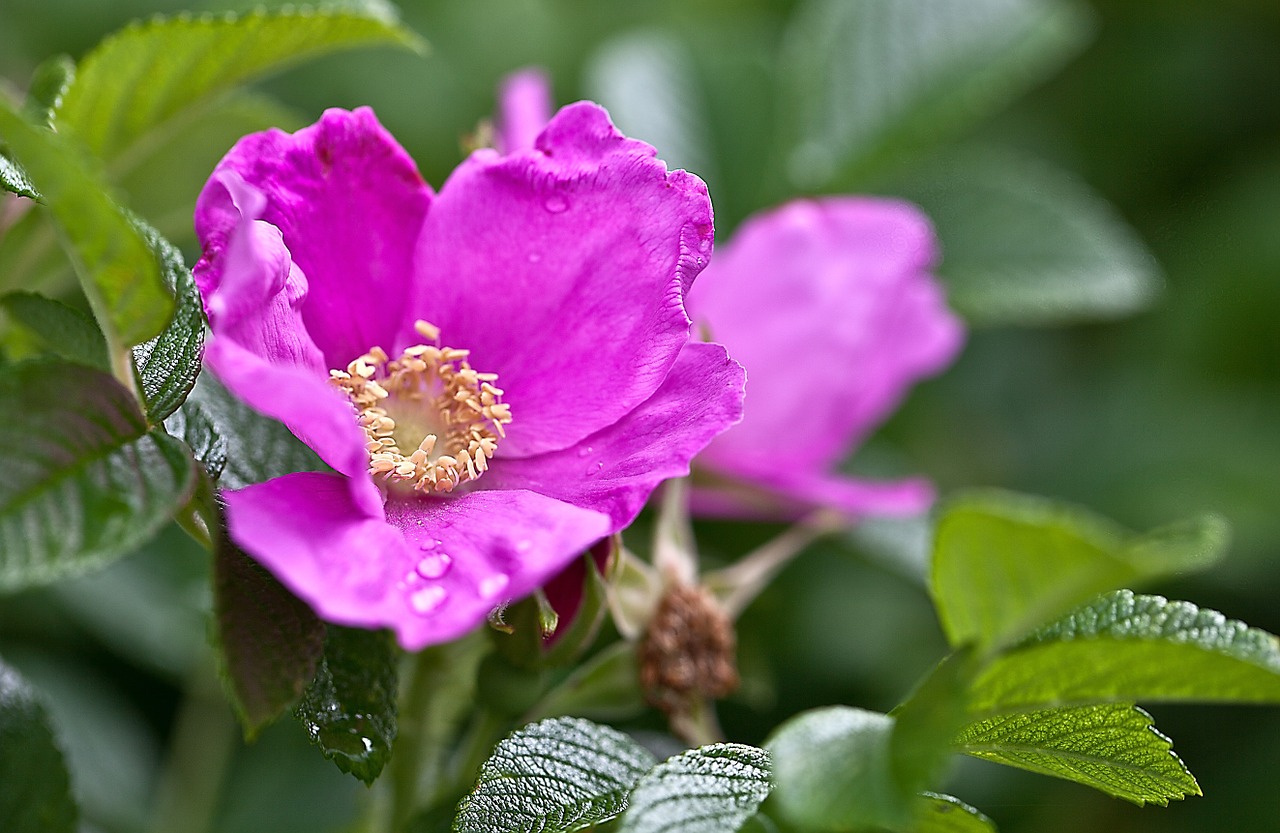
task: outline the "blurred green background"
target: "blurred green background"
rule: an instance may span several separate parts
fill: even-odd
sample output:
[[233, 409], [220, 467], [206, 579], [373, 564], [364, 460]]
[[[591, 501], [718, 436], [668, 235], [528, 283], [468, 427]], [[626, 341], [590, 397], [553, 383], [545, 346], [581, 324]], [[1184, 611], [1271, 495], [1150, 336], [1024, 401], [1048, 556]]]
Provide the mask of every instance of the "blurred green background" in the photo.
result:
[[[307, 124], [326, 106], [372, 105], [437, 188], [462, 156], [462, 140], [493, 112], [495, 84], [507, 71], [535, 63], [550, 71], [559, 103], [592, 96], [610, 106], [621, 126], [709, 181], [721, 241], [751, 212], [804, 192], [865, 190], [916, 196], [936, 215], [955, 296], [977, 324], [956, 367], [921, 386], [852, 465], [870, 470], [925, 472], [947, 490], [990, 484], [1074, 501], [1140, 530], [1212, 508], [1229, 517], [1236, 534], [1228, 561], [1210, 572], [1150, 588], [1280, 633], [1280, 327], [1280, 6], [1272, 0], [1099, 0], [1077, 6], [1052, 43], [966, 94], [957, 111], [884, 135], [880, 144], [836, 170], [793, 140], [797, 123], [848, 145], [875, 111], [855, 84], [848, 101], [835, 95], [845, 66], [891, 85], [904, 77], [891, 44], [835, 46], [843, 63], [818, 61], [825, 3], [776, 0], [470, 0], [463, 2], [406, 1], [402, 18], [432, 44], [428, 56], [370, 49], [314, 62], [260, 86], [292, 110], [278, 112], [285, 127]], [[183, 689], [203, 678], [206, 588], [204, 555], [174, 531], [105, 573], [0, 600], [0, 652], [51, 697], [91, 830], [141, 830], [167, 739], [182, 718]], [[945, 650], [919, 575], [917, 527], [874, 524], [848, 539], [821, 544], [785, 573], [744, 616], [740, 640], [745, 686], [722, 710], [732, 739], [758, 743], [784, 716], [828, 702], [890, 709]], [[1275, 830], [1271, 797], [1280, 769], [1280, 710], [1165, 706], [1152, 710], [1206, 793], [1166, 809], [1133, 807], [1078, 786], [969, 761], [958, 763], [947, 789], [991, 815], [1004, 832]], [[1117, 251], [1164, 286], [1150, 305], [1057, 316], [1005, 311], [998, 302], [1023, 277], [1014, 270], [984, 296], [960, 280], [997, 249], [1006, 265], [1041, 247], [1046, 226], [1022, 225], [982, 196], [1004, 177], [1051, 209], [1082, 207]], [[299, 726], [287, 721], [235, 755], [218, 814], [218, 831], [333, 829], [351, 818], [361, 789], [308, 749]], [[151, 13], [250, 6], [171, 0], [5, 0], [0, 6], [0, 80], [20, 92], [37, 62], [60, 51], [79, 57], [109, 31]], [[180, 171], [157, 164], [127, 184], [187, 205], [225, 146], [201, 147]], [[708, 559], [730, 558], [774, 530], [710, 523], [699, 530]], [[188, 214], [153, 218], [194, 256]], [[978, 214], [958, 209], [944, 180], [971, 198]], [[974, 215], [990, 239], [979, 239], [962, 221]], [[234, 733], [230, 715], [210, 733]], [[947, 22], [967, 8], [953, 0]]]

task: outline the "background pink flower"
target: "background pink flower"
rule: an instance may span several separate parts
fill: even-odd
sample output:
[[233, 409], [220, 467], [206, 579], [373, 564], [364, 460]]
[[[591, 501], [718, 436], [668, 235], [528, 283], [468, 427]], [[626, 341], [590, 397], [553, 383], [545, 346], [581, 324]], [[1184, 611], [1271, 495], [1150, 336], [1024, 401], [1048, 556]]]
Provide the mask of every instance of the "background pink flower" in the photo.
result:
[[748, 219], [729, 243], [718, 247], [715, 258], [688, 298], [693, 317], [746, 368], [748, 380], [743, 422], [717, 438], [697, 457], [696, 470], [703, 474], [694, 496], [694, 510], [704, 514], [789, 516], [823, 505], [851, 514], [917, 512], [927, 507], [934, 493], [926, 481], [875, 482], [843, 475], [835, 469], [899, 403], [914, 382], [947, 366], [963, 344], [963, 325], [946, 307], [943, 289], [929, 271], [938, 253], [929, 220], [910, 203], [877, 198], [833, 197], [795, 201]]
[[[690, 459], [740, 415], [742, 372], [720, 346], [690, 342], [683, 295], [706, 262], [712, 239], [711, 209], [703, 182], [681, 171], [668, 172], [649, 146], [620, 136], [599, 106], [583, 103], [561, 109], [529, 147], [476, 152], [433, 194], [410, 159], [368, 110], [326, 112], [318, 124], [291, 135], [275, 130], [243, 138], [219, 164], [197, 203], [196, 227], [205, 252], [196, 270], [213, 333], [205, 362], [238, 397], [284, 423], [334, 469], [334, 473], [297, 473], [224, 494], [231, 537], [329, 621], [356, 626], [392, 628], [408, 650], [456, 637], [478, 624], [496, 604], [531, 592], [595, 541], [628, 525], [659, 481], [687, 473]], [[457, 423], [472, 432], [469, 446], [444, 430]]]

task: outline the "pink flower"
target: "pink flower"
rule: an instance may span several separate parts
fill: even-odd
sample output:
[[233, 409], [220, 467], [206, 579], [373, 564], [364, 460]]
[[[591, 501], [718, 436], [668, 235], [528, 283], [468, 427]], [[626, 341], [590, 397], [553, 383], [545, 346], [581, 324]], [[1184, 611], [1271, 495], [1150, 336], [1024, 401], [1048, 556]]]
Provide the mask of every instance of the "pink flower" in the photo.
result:
[[328, 620], [357, 627], [391, 627], [407, 650], [457, 637], [480, 623], [497, 603], [530, 593], [596, 541], [630, 524], [658, 482], [687, 473], [691, 458], [741, 415], [742, 371], [718, 345], [691, 342], [683, 298], [711, 251], [712, 216], [704, 184], [684, 171], [667, 171], [648, 145], [621, 136], [595, 104], [564, 107], [538, 134], [534, 145], [475, 152], [435, 194], [369, 110], [327, 111], [318, 123], [292, 135], [273, 130], [245, 137], [222, 159], [198, 200], [195, 223], [205, 253], [195, 269], [213, 332], [205, 362], [230, 390], [253, 407], [282, 421], [335, 471], [293, 474], [224, 494], [231, 538]]
[[835, 469], [898, 404], [915, 381], [948, 366], [963, 344], [963, 325], [946, 307], [943, 290], [930, 272], [938, 251], [929, 220], [911, 204], [857, 196], [795, 201], [748, 219], [729, 243], [718, 247], [713, 261], [687, 300], [691, 315], [746, 368], [748, 379], [743, 421], [713, 441], [697, 458], [693, 509], [701, 514], [794, 516], [814, 507], [829, 507], [851, 515], [913, 513], [927, 508], [934, 494], [927, 481], [874, 482], [843, 475]]

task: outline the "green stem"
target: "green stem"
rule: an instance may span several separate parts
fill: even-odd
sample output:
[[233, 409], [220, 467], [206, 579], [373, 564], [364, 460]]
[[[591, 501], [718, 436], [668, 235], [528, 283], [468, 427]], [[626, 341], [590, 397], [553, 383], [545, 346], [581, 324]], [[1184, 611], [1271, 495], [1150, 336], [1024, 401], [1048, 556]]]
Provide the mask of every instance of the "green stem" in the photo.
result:
[[206, 833], [211, 827], [228, 764], [236, 747], [237, 726], [213, 671], [211, 659], [206, 655], [200, 658], [188, 684], [186, 697], [175, 721], [169, 750], [158, 785], [150, 830], [154, 833]]

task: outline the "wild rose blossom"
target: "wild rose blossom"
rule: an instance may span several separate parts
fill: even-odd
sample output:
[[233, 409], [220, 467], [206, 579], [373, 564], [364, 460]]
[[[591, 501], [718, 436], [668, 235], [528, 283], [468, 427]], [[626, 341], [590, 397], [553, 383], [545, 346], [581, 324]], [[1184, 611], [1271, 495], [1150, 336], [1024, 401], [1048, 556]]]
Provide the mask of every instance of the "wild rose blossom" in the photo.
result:
[[328, 110], [317, 124], [293, 134], [271, 131], [242, 138], [220, 163], [197, 201], [196, 227], [204, 252], [195, 270], [213, 332], [205, 363], [242, 401], [284, 423], [335, 471], [295, 473], [224, 494], [230, 537], [328, 620], [354, 626], [392, 628], [407, 650], [459, 636], [479, 623], [496, 604], [531, 592], [597, 540], [629, 525], [659, 481], [687, 473], [691, 458], [741, 415], [742, 371], [718, 345], [691, 342], [683, 298], [711, 252], [713, 217], [704, 184], [689, 173], [667, 170], [649, 146], [619, 135], [599, 106], [582, 102], [562, 109], [536, 137], [470, 155], [437, 193], [424, 183], [411, 160], [368, 110]]
[[895, 409], [913, 383], [948, 366], [963, 344], [962, 323], [947, 309], [942, 288], [930, 272], [938, 253], [930, 222], [918, 209], [906, 202], [866, 197], [833, 197], [794, 201], [747, 219], [727, 245], [721, 245], [687, 301], [692, 316], [746, 368], [748, 381], [743, 420], [700, 452], [695, 465], [694, 512], [707, 515], [794, 516], [816, 507], [829, 507], [850, 515], [914, 513], [927, 508], [934, 494], [927, 480], [875, 482], [839, 474], [835, 468]]

